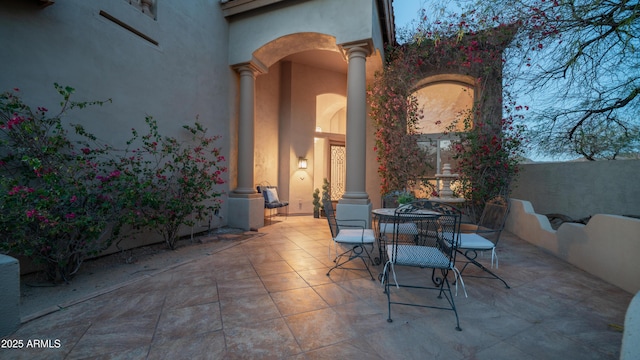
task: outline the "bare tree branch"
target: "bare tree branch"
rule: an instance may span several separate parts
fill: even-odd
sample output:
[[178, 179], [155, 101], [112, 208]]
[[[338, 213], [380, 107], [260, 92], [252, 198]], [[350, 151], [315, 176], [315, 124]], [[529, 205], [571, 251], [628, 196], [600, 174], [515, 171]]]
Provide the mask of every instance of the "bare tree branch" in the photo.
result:
[[[637, 143], [638, 134], [634, 131], [640, 124], [640, 29], [640, 5], [638, 0], [541, 0], [483, 1], [475, 0], [472, 9], [504, 21], [519, 24], [519, 30], [508, 52], [505, 79], [511, 82], [513, 92], [525, 94], [531, 98], [531, 115], [527, 120], [536, 138], [532, 139], [545, 153], [558, 153], [559, 149], [576, 153], [591, 159], [604, 157], [615, 158]], [[609, 145], [611, 149], [583, 145], [586, 140]], [[618, 142], [627, 140], [631, 146], [625, 147]], [[615, 137], [618, 141], [609, 141], [606, 137]], [[582, 144], [568, 146], [575, 143], [577, 137]]]

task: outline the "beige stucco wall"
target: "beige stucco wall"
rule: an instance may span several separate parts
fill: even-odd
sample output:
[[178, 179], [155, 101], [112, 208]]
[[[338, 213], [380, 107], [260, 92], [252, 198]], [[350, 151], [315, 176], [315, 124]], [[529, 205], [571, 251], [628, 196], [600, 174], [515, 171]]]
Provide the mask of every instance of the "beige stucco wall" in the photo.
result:
[[[236, 76], [227, 64], [228, 23], [223, 19], [218, 1], [158, 2], [156, 21], [124, 1], [102, 0], [87, 1], [81, 0], [56, 1], [54, 5], [41, 9], [35, 1], [8, 0], [0, 3], [0, 47], [4, 52], [0, 77], [0, 92], [19, 88], [26, 102], [33, 106], [45, 106], [55, 113], [60, 99], [53, 86], [54, 82], [77, 89], [73, 101], [113, 99], [113, 103], [67, 113], [69, 121], [82, 123], [102, 140], [121, 147], [130, 136], [130, 128], [145, 129], [144, 117], [149, 114], [156, 119], [162, 132], [168, 135], [181, 137], [187, 135], [181, 126], [194, 122], [197, 117], [212, 133], [224, 136], [218, 143], [232, 159], [234, 102], [237, 87]], [[107, 13], [157, 41], [156, 46], [100, 15], [100, 10]], [[230, 186], [226, 185], [219, 188], [227, 192]]]
[[[309, 214], [313, 212], [312, 193], [320, 178], [313, 141], [317, 108], [316, 96], [322, 94], [335, 94], [346, 97], [347, 73], [282, 60], [288, 55], [307, 50], [342, 51], [337, 45], [363, 41], [372, 45], [374, 53], [367, 60], [367, 77], [372, 78], [374, 71], [381, 68], [381, 53], [384, 47], [375, 0], [355, 0], [347, 2], [332, 0], [318, 1], [290, 2], [276, 7], [259, 9], [250, 13], [229, 17], [229, 65], [252, 62], [258, 66], [263, 66], [267, 73], [258, 75], [256, 81], [256, 134], [254, 184], [265, 182], [278, 186], [281, 199], [290, 201], [289, 214]], [[305, 170], [298, 170], [297, 165], [298, 156], [308, 158], [309, 167]], [[277, 121], [273, 116], [273, 104], [266, 104], [279, 96]], [[377, 167], [374, 159], [367, 158], [368, 167]], [[273, 142], [278, 144], [277, 157], [274, 151]], [[273, 131], [277, 124], [278, 130], [277, 135]], [[277, 69], [279, 74], [270, 74]]]
[[640, 215], [640, 186], [638, 182], [640, 178], [640, 160], [617, 160], [613, 161], [579, 162], [545, 163], [525, 164], [521, 165], [521, 172], [510, 197], [530, 201], [538, 214], [559, 213], [578, 219], [596, 214], [635, 215]]
[[598, 277], [631, 293], [640, 292], [640, 263], [636, 259], [640, 253], [640, 219], [611, 215], [596, 214], [587, 224], [564, 223], [557, 230], [553, 230], [549, 222], [545, 216], [538, 214], [530, 202], [512, 198], [511, 203], [511, 209], [505, 226], [506, 230], [529, 242], [546, 250], [552, 254]]
[[255, 144], [254, 149], [254, 183], [257, 185], [263, 183], [274, 185], [278, 185], [278, 170], [279, 166], [278, 155], [278, 142], [285, 134], [279, 134], [280, 105], [281, 93], [281, 64], [277, 63], [269, 69], [268, 73], [260, 75], [256, 78]]
[[[252, 61], [254, 51], [266, 44], [286, 35], [294, 33], [316, 33], [329, 35], [335, 38], [337, 44], [347, 43], [370, 38], [374, 35], [374, 10], [375, 6], [372, 0], [325, 0], [321, 1], [303, 1], [292, 3], [275, 11], [256, 11], [251, 17], [239, 16], [232, 19], [230, 27], [230, 40], [229, 63], [234, 64]], [[303, 50], [306, 44], [301, 43], [290, 47], [289, 54]], [[279, 59], [261, 59], [266, 66], [270, 66]], [[382, 48], [381, 42], [377, 47]]]
[[[13, 35], [0, 37], [0, 44], [9, 55], [3, 61], [3, 70], [0, 86], [3, 90], [19, 87], [28, 99], [54, 108], [59, 100], [51, 96], [54, 82], [75, 87], [77, 92], [76, 100], [114, 99], [112, 104], [85, 112], [90, 114], [89, 128], [109, 141], [122, 144], [132, 126], [143, 124], [145, 115], [152, 115], [172, 134], [180, 133], [181, 125], [192, 122], [197, 114], [214, 132], [228, 135], [228, 99], [232, 74], [226, 65], [226, 57], [223, 50], [227, 46], [225, 21], [209, 21], [213, 17], [222, 20], [218, 3], [209, 1], [165, 2], [158, 7], [158, 20], [153, 20], [124, 1], [99, 0], [95, 1], [67, 0], [41, 10], [31, 2], [17, 1], [4, 2], [0, 6], [8, 8], [0, 11], [3, 33]], [[158, 41], [158, 46], [153, 45], [99, 15], [102, 9]], [[199, 27], [185, 27], [184, 23], [199, 23]], [[70, 117], [83, 117], [70, 113]]]

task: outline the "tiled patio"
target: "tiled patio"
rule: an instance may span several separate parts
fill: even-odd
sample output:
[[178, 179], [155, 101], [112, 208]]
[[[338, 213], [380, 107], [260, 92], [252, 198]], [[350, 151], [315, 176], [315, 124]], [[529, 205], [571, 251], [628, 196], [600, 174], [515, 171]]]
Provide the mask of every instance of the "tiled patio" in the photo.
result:
[[394, 322], [388, 324], [386, 298], [378, 281], [370, 281], [365, 272], [336, 270], [327, 278], [329, 232], [326, 220], [307, 217], [290, 217], [259, 230], [263, 234], [222, 251], [146, 277], [115, 290], [23, 324], [11, 339], [59, 339], [61, 347], [54, 349], [0, 350], [0, 359], [234, 359], [238, 358], [315, 359], [618, 359], [622, 336], [619, 330], [632, 295], [551, 256], [508, 233], [503, 235], [499, 248], [500, 267], [498, 271], [513, 288], [507, 289], [497, 280], [466, 278], [468, 298], [460, 293], [455, 299], [463, 332], [455, 331], [455, 318], [451, 311], [395, 306], [392, 310]]

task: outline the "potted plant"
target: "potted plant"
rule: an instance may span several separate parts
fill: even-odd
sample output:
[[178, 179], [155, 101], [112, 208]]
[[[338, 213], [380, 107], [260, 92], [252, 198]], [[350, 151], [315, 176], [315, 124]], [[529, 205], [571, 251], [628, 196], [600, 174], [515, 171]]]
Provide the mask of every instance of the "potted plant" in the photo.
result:
[[[331, 191], [330, 183], [327, 178], [323, 178], [323, 183], [322, 190], [323, 188], [322, 195], [322, 201], [326, 200], [331, 201], [330, 189]], [[321, 215], [324, 216], [324, 210], [322, 206], [321, 207]]]
[[319, 218], [320, 216], [320, 209], [322, 208], [322, 204], [320, 200], [320, 191], [317, 187], [314, 191], [313, 196], [313, 207], [314, 205], [313, 214], [314, 218]]
[[411, 202], [414, 201], [414, 197], [411, 193], [407, 192], [403, 192], [399, 194], [397, 198], [398, 204], [403, 205]]

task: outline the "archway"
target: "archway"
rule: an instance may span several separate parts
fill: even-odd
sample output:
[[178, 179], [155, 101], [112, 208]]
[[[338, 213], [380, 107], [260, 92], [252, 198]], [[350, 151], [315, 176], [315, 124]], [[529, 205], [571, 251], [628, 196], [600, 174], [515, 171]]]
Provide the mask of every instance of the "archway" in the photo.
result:
[[346, 96], [335, 94], [321, 94], [316, 96], [316, 124], [314, 142], [314, 188], [322, 188], [323, 181], [326, 177], [330, 181], [331, 187], [331, 194], [332, 200], [337, 200], [341, 198], [345, 190], [346, 172], [345, 154], [346, 116]]
[[[346, 117], [346, 96], [347, 64], [333, 37], [315, 33], [301, 33], [284, 36], [266, 44], [254, 52], [254, 57], [267, 67], [268, 71], [256, 78], [256, 125], [260, 135], [255, 138], [256, 160], [254, 182], [265, 182], [278, 185], [280, 197], [290, 202], [290, 214], [309, 214], [313, 212], [312, 195], [315, 188], [322, 188], [324, 178], [340, 173], [331, 167], [331, 147], [338, 145], [345, 151]], [[346, 175], [332, 182], [344, 190]], [[299, 167], [299, 158], [307, 159], [307, 167]], [[341, 195], [343, 191], [336, 190], [332, 193]]]

